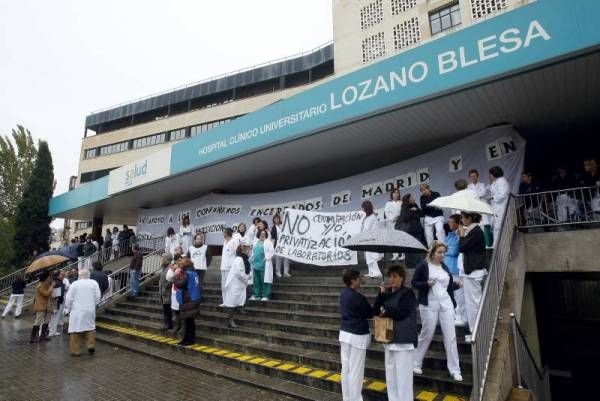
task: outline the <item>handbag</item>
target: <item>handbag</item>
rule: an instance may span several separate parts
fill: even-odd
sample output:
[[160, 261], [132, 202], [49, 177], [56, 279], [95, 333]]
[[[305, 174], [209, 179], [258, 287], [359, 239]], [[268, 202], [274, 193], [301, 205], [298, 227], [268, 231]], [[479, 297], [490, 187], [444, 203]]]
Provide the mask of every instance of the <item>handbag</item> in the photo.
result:
[[394, 322], [392, 318], [386, 317], [374, 316], [374, 337], [377, 342], [385, 343], [389, 343], [393, 340], [394, 336]]

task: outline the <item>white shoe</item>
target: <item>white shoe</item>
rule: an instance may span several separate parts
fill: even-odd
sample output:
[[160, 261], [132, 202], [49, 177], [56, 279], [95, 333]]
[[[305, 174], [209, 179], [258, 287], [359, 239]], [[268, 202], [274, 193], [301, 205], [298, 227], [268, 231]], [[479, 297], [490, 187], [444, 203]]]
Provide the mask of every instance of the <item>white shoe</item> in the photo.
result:
[[250, 301], [254, 301], [258, 300], [255, 296], [251, 296], [249, 299]]
[[463, 380], [463, 378], [461, 374], [459, 373], [457, 374], [452, 374], [453, 381], [454, 380], [460, 382], [464, 381]]
[[222, 304], [219, 305], [219, 307], [224, 307], [225, 306], [223, 302]]
[[288, 278], [293, 276], [289, 273], [286, 273], [285, 272], [284, 277]]
[[260, 300], [263, 301], [269, 301], [269, 298], [265, 297], [264, 297]]
[[413, 373], [415, 374], [422, 375], [423, 373], [422, 369], [419, 367], [413, 367]]
[[465, 335], [465, 342], [471, 342], [472, 338], [472, 336], [470, 335]]
[[276, 277], [280, 278], [283, 276], [281, 274], [277, 273], [276, 272]]
[[458, 327], [464, 327], [466, 326], [466, 322], [462, 320], [455, 320], [455, 326]]

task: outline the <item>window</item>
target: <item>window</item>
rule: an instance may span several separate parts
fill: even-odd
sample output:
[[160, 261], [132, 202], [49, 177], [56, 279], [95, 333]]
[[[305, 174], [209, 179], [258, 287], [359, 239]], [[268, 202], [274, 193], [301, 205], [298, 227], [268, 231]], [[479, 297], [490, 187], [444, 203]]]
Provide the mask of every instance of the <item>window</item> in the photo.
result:
[[129, 143], [130, 142], [127, 141], [114, 144], [113, 144], [100, 147], [100, 156], [108, 155], [121, 152], [126, 151], [129, 149]]
[[151, 146], [162, 143], [166, 142], [166, 133], [160, 133], [162, 134], [157, 134], [145, 137], [139, 138], [133, 140], [133, 149], [136, 149]]
[[429, 16], [432, 36], [433, 35], [452, 28], [461, 24], [461, 20], [459, 4], [457, 3], [431, 13]]
[[393, 29], [394, 40], [394, 44], [395, 50], [399, 50], [417, 43], [420, 41], [421, 37], [419, 22], [417, 17], [414, 17], [397, 25]]
[[472, 19], [475, 20], [482, 18], [490, 14], [492, 14], [507, 7], [508, 0], [471, 0], [471, 7]]
[[225, 124], [231, 121], [232, 118], [226, 118], [226, 119], [209, 122], [194, 126], [191, 127], [190, 132], [190, 137], [194, 137], [215, 128]]
[[394, 16], [407, 11], [415, 7], [416, 5], [416, 0], [391, 0], [391, 4], [392, 14]]
[[380, 32], [364, 39], [363, 38], [362, 45], [363, 63], [367, 63], [372, 61], [378, 58], [385, 56], [385, 41], [383, 32]]
[[92, 148], [94, 149], [89, 149], [85, 150], [84, 155], [84, 159], [88, 159], [93, 158], [97, 156], [97, 148]]
[[75, 222], [75, 231], [79, 231], [84, 230], [92, 226], [92, 221], [77, 221], [79, 222]]
[[376, 0], [376, 1], [364, 7], [360, 10], [361, 28], [363, 30], [367, 29], [383, 21], [383, 9], [382, 0]]
[[185, 139], [186, 135], [186, 129], [184, 128], [176, 130], [170, 132], [170, 136], [169, 141], [175, 141], [183, 139]]

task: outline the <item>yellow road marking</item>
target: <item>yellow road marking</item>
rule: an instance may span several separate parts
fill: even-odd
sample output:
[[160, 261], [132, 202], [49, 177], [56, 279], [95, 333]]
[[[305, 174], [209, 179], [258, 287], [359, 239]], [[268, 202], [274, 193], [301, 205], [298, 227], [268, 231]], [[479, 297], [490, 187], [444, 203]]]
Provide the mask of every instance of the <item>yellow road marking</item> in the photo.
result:
[[339, 374], [334, 374], [326, 378], [326, 380], [335, 382], [340, 383], [341, 381], [341, 375]]
[[312, 371], [312, 369], [305, 367], [299, 367], [295, 369], [291, 372], [302, 374], [306, 374], [308, 372]]
[[449, 395], [445, 395], [447, 396], [444, 396], [443, 401], [465, 401], [465, 399], [461, 397], [453, 396]]
[[261, 364], [264, 366], [269, 367], [274, 367], [282, 363], [278, 361], [275, 361], [271, 360]]
[[222, 355], [230, 353], [232, 351], [226, 350], [221, 350], [214, 353], [216, 355], [222, 356]]
[[291, 364], [283, 364], [279, 366], [275, 369], [281, 370], [288, 371], [296, 366], [297, 365]]
[[434, 392], [425, 391], [421, 391], [421, 392], [417, 394], [416, 399], [420, 401], [432, 401], [437, 397], [438, 393]]
[[314, 371], [308, 375], [308, 376], [316, 378], [321, 378], [331, 373], [329, 372], [320, 370], [316, 370]]
[[248, 361], [249, 363], [258, 364], [259, 364], [266, 361], [266, 359], [264, 358], [256, 357]]
[[251, 356], [247, 355], [243, 355], [236, 358], [239, 360], [244, 361], [249, 361], [247, 360], [254, 358]]
[[236, 358], [242, 354], [240, 354], [235, 352], [231, 352], [222, 356], [225, 356], [223, 357], [232, 358]]
[[386, 384], [383, 382], [377, 381], [375, 381], [373, 382], [367, 386], [367, 388], [372, 390], [381, 392], [385, 390], [386, 388]]

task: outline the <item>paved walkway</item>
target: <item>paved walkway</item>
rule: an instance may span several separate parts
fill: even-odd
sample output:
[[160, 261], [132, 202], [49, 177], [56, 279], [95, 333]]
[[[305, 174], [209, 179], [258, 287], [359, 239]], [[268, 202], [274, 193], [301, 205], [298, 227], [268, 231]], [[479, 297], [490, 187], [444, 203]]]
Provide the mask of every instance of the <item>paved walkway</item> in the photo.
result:
[[95, 356], [85, 354], [78, 358], [70, 357], [68, 351], [68, 336], [55, 337], [48, 343], [28, 344], [31, 323], [26, 320], [14, 320], [10, 316], [0, 322], [0, 400], [14, 401], [87, 400], [119, 401], [154, 400], [167, 401], [172, 400], [253, 401], [293, 401], [288, 397], [192, 371], [176, 365], [132, 352], [97, 343]]

